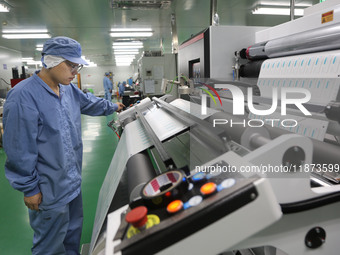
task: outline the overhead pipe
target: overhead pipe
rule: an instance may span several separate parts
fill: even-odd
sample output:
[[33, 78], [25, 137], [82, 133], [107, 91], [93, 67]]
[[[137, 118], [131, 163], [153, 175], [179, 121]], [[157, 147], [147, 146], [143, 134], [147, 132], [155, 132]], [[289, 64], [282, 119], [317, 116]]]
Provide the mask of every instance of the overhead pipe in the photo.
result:
[[295, 0], [290, 0], [290, 19], [291, 21], [294, 20], [295, 8]]
[[172, 52], [173, 54], [177, 54], [178, 52], [178, 37], [177, 32], [176, 17], [174, 13], [172, 13], [171, 16], [171, 26], [172, 42]]
[[210, 3], [210, 26], [220, 25], [219, 24], [217, 12], [217, 0], [211, 0]]

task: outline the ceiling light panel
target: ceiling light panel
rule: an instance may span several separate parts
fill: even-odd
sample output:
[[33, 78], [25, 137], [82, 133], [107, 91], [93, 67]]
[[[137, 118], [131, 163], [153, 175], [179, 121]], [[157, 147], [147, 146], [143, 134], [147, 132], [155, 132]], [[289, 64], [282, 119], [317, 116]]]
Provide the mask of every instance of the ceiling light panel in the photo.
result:
[[2, 37], [8, 39], [44, 39], [51, 38], [50, 34], [49, 34], [47, 29], [4, 29], [2, 32]]
[[114, 54], [117, 55], [122, 55], [135, 54], [135, 55], [140, 53], [137, 51], [122, 51], [120, 52], [114, 51]]
[[114, 32], [109, 34], [111, 35], [109, 36], [114, 37], [149, 37], [153, 35], [153, 32]]
[[144, 47], [142, 46], [114, 46], [111, 48], [116, 49], [136, 49], [134, 50], [139, 49]]
[[0, 6], [0, 12], [8, 12], [11, 10], [8, 8], [9, 7], [1, 3]]
[[[283, 6], [288, 7], [290, 6], [290, 2], [288, 1], [262, 1], [258, 2], [258, 5], [262, 5], [265, 6], [263, 5], [276, 6]], [[295, 7], [309, 7], [313, 5], [310, 3], [305, 2], [302, 2], [298, 3], [294, 3]]]
[[137, 41], [133, 41], [129, 42], [115, 42], [114, 41], [113, 46], [142, 46], [143, 44], [143, 42]]
[[112, 27], [111, 32], [152, 32], [152, 29], [150, 28], [113, 28]]
[[[257, 14], [274, 15], [290, 15], [290, 9], [288, 8], [274, 8], [258, 7], [252, 11], [252, 14]], [[295, 9], [294, 11], [294, 15], [297, 16], [303, 16], [304, 10], [302, 9]]]
[[28, 33], [46, 33], [49, 31], [46, 29], [5, 29], [1, 32], [6, 33], [25, 33], [23, 34]]
[[50, 38], [52, 37], [48, 34], [3, 34], [2, 37], [8, 39], [43, 39]]

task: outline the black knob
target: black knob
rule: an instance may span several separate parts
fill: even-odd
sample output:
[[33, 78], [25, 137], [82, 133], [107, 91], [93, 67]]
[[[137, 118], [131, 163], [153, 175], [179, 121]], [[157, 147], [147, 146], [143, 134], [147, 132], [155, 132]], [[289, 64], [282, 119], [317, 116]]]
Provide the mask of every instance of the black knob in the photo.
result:
[[305, 163], [306, 156], [304, 151], [301, 147], [297, 146], [293, 146], [286, 150], [283, 156], [282, 163], [285, 166], [290, 168], [292, 170], [290, 171], [295, 171], [297, 169], [302, 165]]
[[325, 230], [323, 228], [319, 227], [314, 227], [314, 228], [308, 231], [305, 238], [305, 245], [309, 248], [314, 249], [319, 247], [325, 242], [326, 234]]

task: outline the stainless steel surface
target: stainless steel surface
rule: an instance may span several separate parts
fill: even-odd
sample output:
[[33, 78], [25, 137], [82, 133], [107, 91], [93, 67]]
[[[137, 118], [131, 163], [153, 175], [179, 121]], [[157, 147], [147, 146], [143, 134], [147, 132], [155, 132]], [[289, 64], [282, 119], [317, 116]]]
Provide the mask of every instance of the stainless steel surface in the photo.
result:
[[340, 41], [340, 26], [337, 24], [323, 27], [320, 29], [316, 29], [293, 35], [269, 41], [265, 46], [265, 52], [268, 57], [272, 58], [291, 55], [296, 55], [315, 52], [332, 50], [339, 49]]

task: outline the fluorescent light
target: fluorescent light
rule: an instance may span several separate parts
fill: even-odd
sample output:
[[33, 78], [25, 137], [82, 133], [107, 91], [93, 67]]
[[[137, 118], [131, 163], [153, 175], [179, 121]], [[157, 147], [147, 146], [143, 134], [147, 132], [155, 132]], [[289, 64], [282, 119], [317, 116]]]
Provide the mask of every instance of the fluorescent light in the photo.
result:
[[114, 54], [117, 55], [122, 55], [135, 54], [135, 55], [140, 53], [137, 51], [122, 51], [120, 52], [114, 51]]
[[22, 58], [21, 60], [22, 62], [26, 62], [27, 65], [35, 65], [35, 66], [37, 65], [42, 66], [42, 65], [41, 61], [36, 61], [32, 58], [34, 57], [28, 57], [26, 58]]
[[36, 61], [33, 60], [29, 61], [24, 61], [22, 62], [26, 62], [27, 65], [37, 65], [42, 66], [42, 65], [41, 61]]
[[113, 28], [112, 27], [111, 32], [134, 32], [132, 31], [141, 32], [150, 32], [153, 30], [150, 28]]
[[0, 12], [9, 12], [9, 8], [5, 5], [4, 4], [0, 4]]
[[38, 51], [42, 51], [43, 49], [43, 47], [36, 47], [37, 52]]
[[3, 34], [2, 37], [8, 39], [43, 39], [50, 38], [52, 37], [48, 34]]
[[114, 52], [139, 52], [139, 50], [137, 49], [114, 49]]
[[50, 38], [52, 37], [48, 34], [3, 34], [2, 37], [8, 39], [43, 39]]
[[[286, 1], [261, 1], [257, 3], [262, 6], [268, 5], [271, 6], [284, 6], [289, 7], [290, 5], [289, 0], [288, 2]], [[294, 3], [295, 7], [308, 7], [312, 6], [312, 4], [301, 2], [303, 3]]]
[[113, 33], [110, 33], [110, 36], [113, 37], [149, 37], [153, 35], [153, 33], [151, 32], [117, 32]]
[[113, 46], [142, 46], [143, 44], [143, 42], [139, 41], [133, 41], [129, 42], [115, 42], [114, 41]]
[[88, 59], [85, 59], [87, 58], [83, 55], [81, 56], [88, 64], [89, 65], [84, 65], [84, 67], [97, 67], [97, 64]]
[[4, 29], [2, 32], [2, 37], [8, 39], [44, 39], [51, 38], [50, 34], [49, 34], [47, 29], [43, 28], [45, 29]]
[[[274, 15], [290, 15], [290, 9], [288, 8], [273, 8], [259, 7], [252, 11], [252, 14], [257, 14]], [[297, 16], [303, 16], [304, 10], [302, 9], [295, 9], [294, 11], [294, 15]]]
[[6, 29], [1, 32], [6, 33], [25, 33], [23, 34], [28, 33], [48, 33], [48, 30], [46, 29], [7, 29], [6, 31]]
[[116, 49], [132, 49], [137, 50], [141, 48], [143, 48], [143, 46], [114, 46], [111, 48]]

